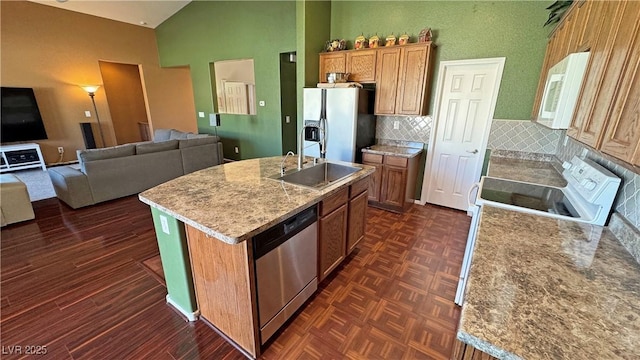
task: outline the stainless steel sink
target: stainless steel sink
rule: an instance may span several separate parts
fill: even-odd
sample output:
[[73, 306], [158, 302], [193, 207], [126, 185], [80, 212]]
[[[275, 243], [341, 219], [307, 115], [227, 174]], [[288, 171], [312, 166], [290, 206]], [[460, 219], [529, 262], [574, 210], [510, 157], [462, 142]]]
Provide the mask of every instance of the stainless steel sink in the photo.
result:
[[321, 189], [354, 173], [362, 169], [361, 168], [325, 162], [320, 164], [291, 173], [282, 176], [274, 177], [277, 180], [281, 180], [293, 184], [300, 185], [317, 189]]

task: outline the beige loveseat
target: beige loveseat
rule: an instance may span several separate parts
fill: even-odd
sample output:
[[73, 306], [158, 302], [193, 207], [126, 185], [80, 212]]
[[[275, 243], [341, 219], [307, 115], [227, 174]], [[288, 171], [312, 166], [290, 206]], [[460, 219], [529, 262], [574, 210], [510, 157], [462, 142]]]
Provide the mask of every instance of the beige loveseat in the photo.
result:
[[121, 145], [106, 148], [77, 151], [80, 169], [69, 166], [52, 167], [48, 171], [58, 198], [74, 209], [95, 204], [101, 202], [135, 194], [185, 174], [205, 168], [221, 164], [223, 160], [222, 144], [217, 136], [190, 134], [172, 130], [157, 130], [154, 135], [154, 141]]

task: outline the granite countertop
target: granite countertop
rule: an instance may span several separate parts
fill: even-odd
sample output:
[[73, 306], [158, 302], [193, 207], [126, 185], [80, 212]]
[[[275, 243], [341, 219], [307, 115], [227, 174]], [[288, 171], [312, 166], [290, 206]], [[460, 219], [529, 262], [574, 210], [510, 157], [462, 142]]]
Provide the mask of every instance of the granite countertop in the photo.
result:
[[630, 254], [607, 228], [484, 206], [481, 212], [480, 225], [457, 336], [460, 340], [500, 359], [640, 359], [640, 266]]
[[518, 159], [492, 156], [490, 159], [487, 174], [488, 176], [538, 184], [543, 185], [559, 187], [567, 186], [567, 182], [557, 170], [560, 164], [555, 164], [551, 161], [544, 161], [524, 159]]
[[361, 152], [383, 155], [387, 155], [403, 157], [411, 158], [419, 155], [423, 152], [422, 148], [405, 147], [401, 146], [376, 144], [378, 145], [373, 145], [367, 148], [363, 148]]
[[[295, 214], [313, 205], [342, 188], [374, 172], [374, 167], [358, 164], [345, 164], [358, 166], [363, 169], [321, 190], [299, 186], [269, 178], [279, 173], [282, 156], [233, 162], [197, 171], [169, 181], [139, 194], [139, 200], [169, 214], [183, 222], [198, 229], [208, 235], [230, 244], [234, 244], [244, 241]], [[297, 158], [289, 157], [285, 165], [287, 169], [295, 169]]]

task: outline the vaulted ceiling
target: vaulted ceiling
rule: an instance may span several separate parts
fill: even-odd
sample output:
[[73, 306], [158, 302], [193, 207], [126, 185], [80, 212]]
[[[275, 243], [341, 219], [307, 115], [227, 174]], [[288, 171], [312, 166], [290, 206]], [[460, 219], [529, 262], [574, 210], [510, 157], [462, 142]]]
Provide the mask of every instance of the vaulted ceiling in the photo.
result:
[[191, 2], [191, 0], [167, 0], [163, 1], [149, 0], [115, 1], [93, 0], [28, 0], [33, 2], [68, 10], [96, 16], [150, 28], [155, 28], [178, 11]]

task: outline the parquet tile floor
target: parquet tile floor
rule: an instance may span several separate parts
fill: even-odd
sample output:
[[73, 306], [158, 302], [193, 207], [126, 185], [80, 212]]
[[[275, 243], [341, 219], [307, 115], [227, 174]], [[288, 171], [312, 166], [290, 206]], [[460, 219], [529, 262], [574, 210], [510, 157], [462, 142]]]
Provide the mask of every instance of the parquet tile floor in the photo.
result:
[[[154, 231], [149, 209], [134, 196], [74, 211], [54, 199], [34, 202], [36, 220], [4, 227], [1, 232], [0, 315], [1, 358], [104, 359], [138, 358], [161, 359], [243, 359], [242, 355], [202, 322], [188, 323], [165, 303], [166, 290], [163, 283]], [[406, 214], [396, 214], [373, 208], [368, 208], [366, 237], [350, 257], [321, 285], [320, 289], [300, 311], [279, 332], [263, 353], [263, 359], [448, 359], [460, 312], [453, 301], [470, 219], [462, 212], [439, 207], [414, 205]], [[46, 346], [46, 354], [35, 356], [25, 354], [36, 346]]]

